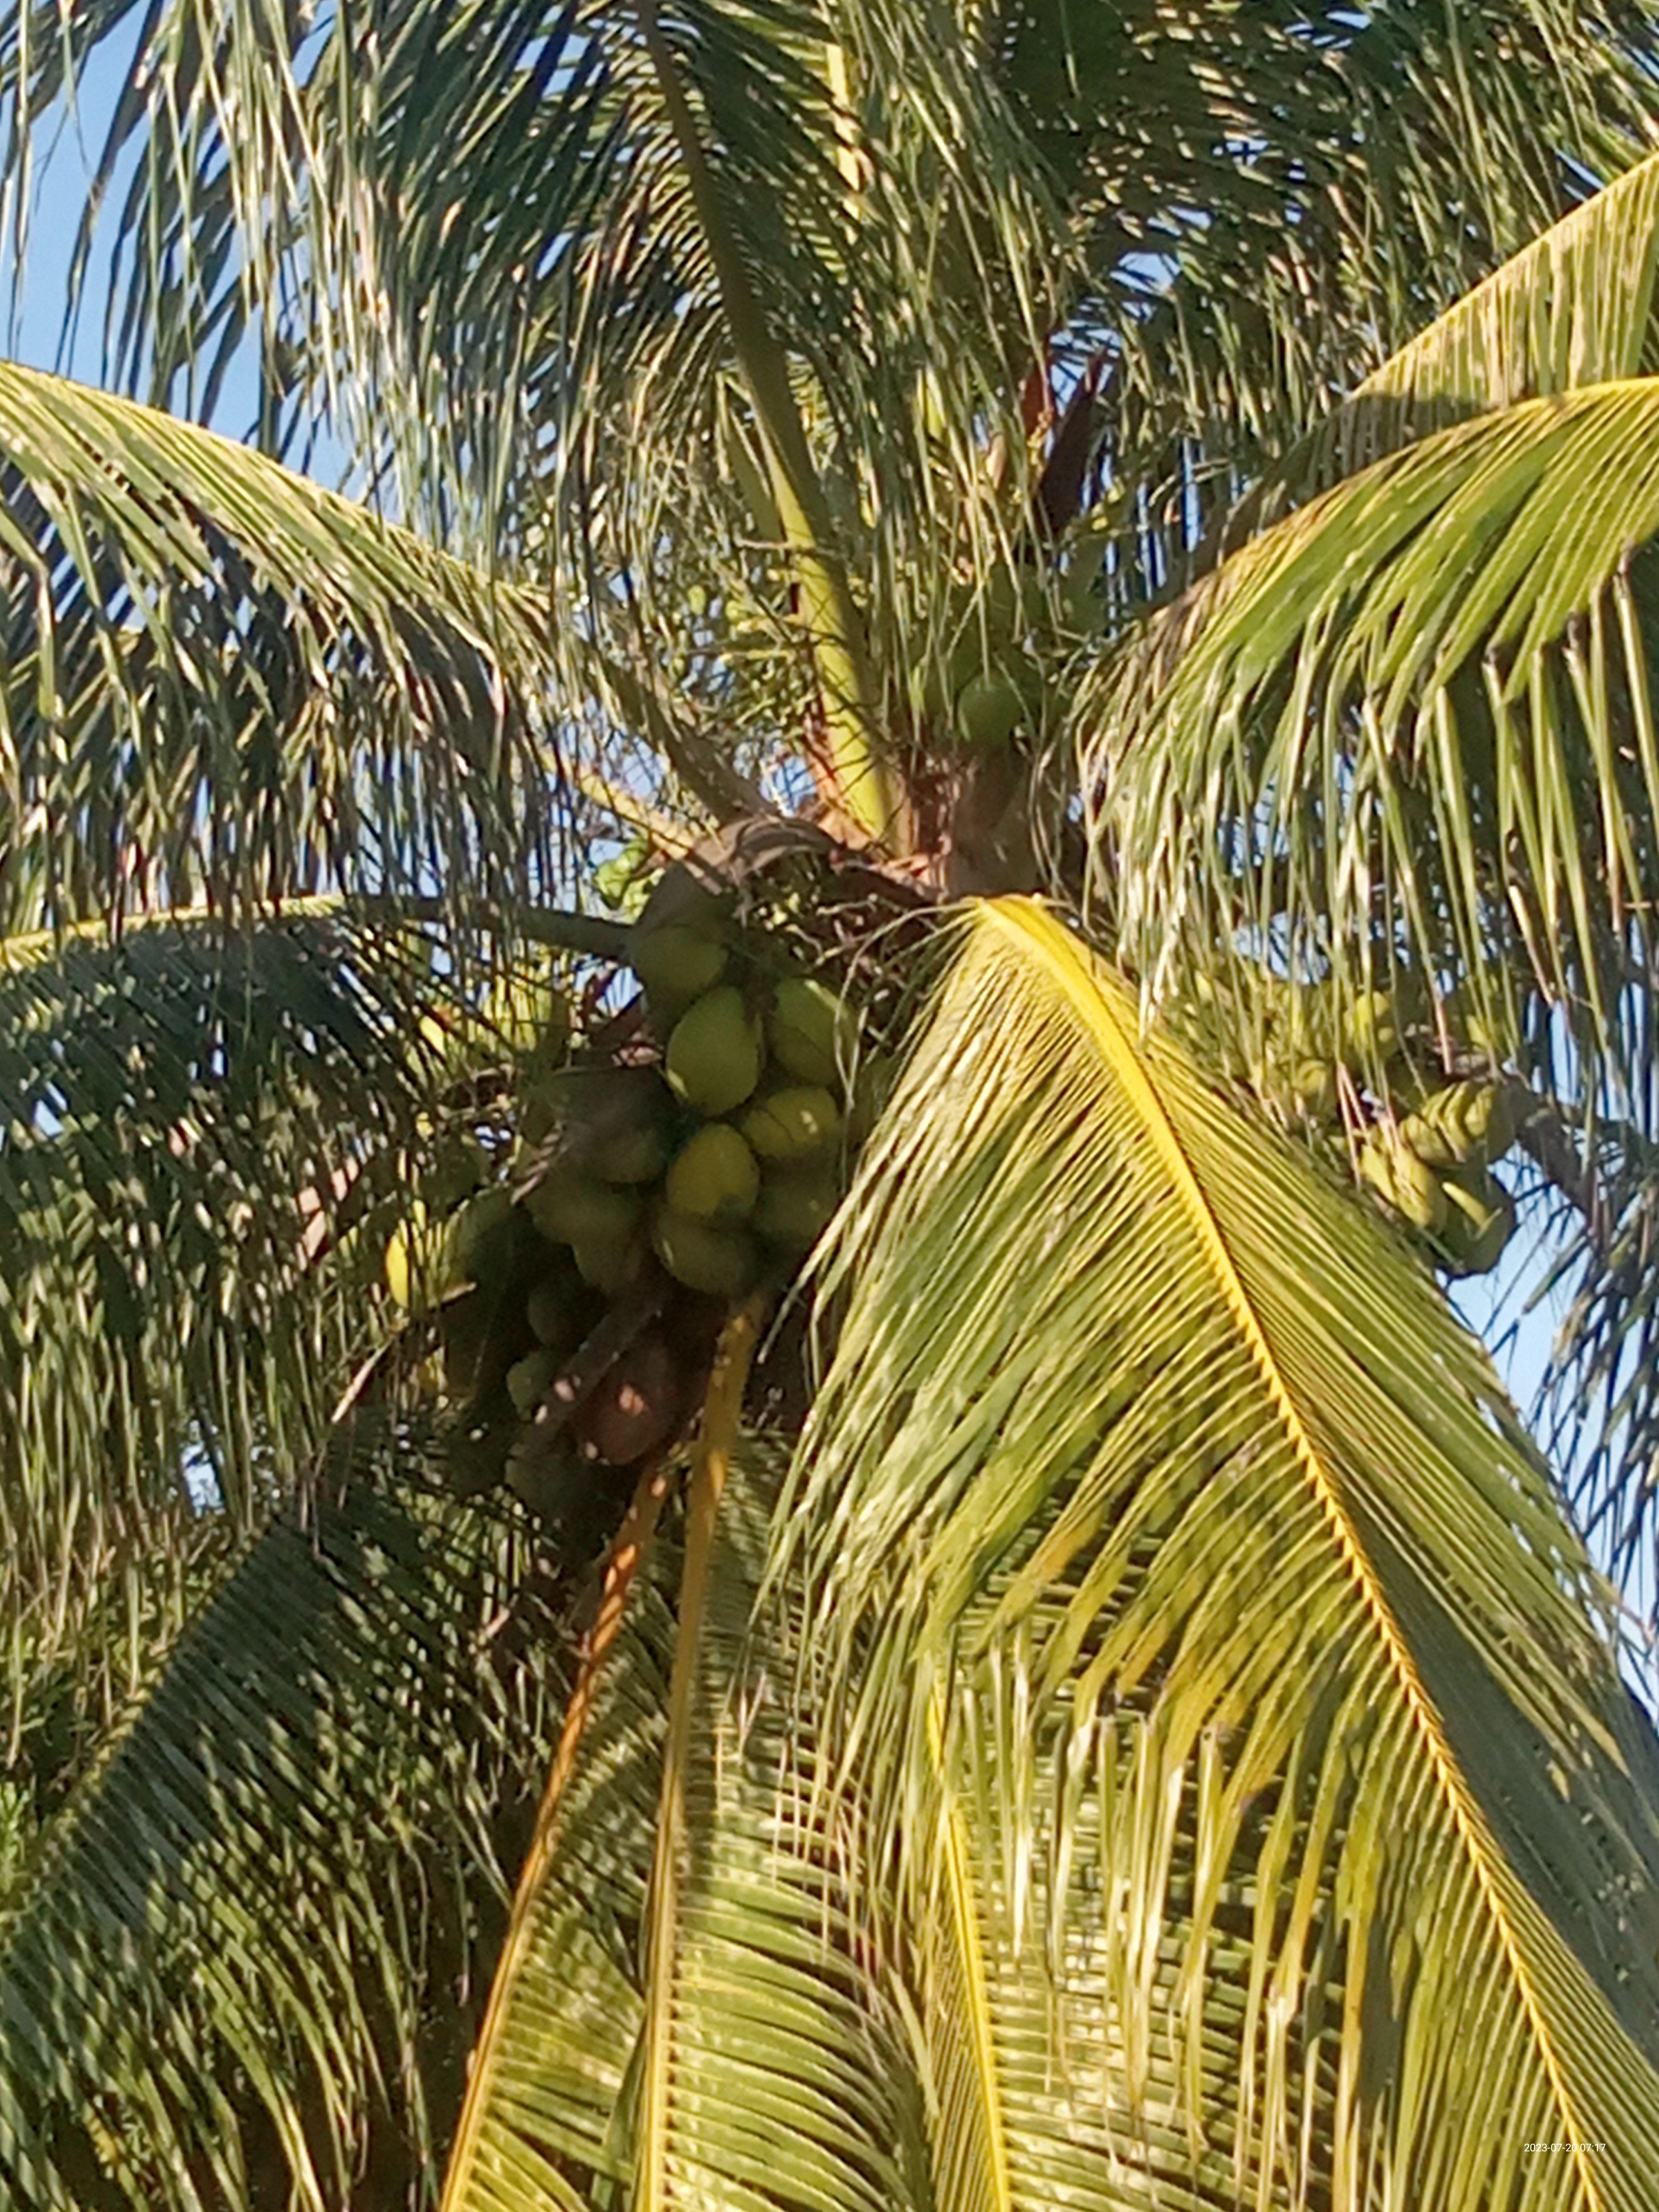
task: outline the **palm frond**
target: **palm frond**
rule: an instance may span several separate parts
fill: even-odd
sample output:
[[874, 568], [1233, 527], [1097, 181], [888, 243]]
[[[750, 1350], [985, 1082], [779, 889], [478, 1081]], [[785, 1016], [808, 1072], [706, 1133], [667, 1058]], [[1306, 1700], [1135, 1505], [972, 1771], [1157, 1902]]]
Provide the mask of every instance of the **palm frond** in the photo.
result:
[[1581, 1205], [1557, 1202], [1549, 1222], [1553, 1232], [1524, 1282], [1528, 1305], [1550, 1310], [1559, 1318], [1545, 1372], [1539, 1379], [1534, 1420], [1564, 1470], [1564, 1486], [1579, 1525], [1637, 1611], [1646, 1610], [1650, 1636], [1659, 1604], [1659, 1327], [1654, 1258], [1659, 1235], [1659, 1155], [1651, 1139], [1626, 1123], [1594, 1121], [1577, 1145]]
[[1285, 511], [1406, 444], [1468, 416], [1595, 384], [1628, 380], [1659, 371], [1659, 319], [1654, 315], [1654, 279], [1659, 266], [1659, 156], [1650, 156], [1543, 232], [1358, 383], [1350, 397], [1269, 470], [1217, 533], [1218, 548], [1227, 550]]
[[385, 1327], [366, 1292], [392, 1218], [489, 1133], [486, 1093], [511, 1083], [482, 1034], [467, 1042], [459, 1095], [418, 1027], [423, 1015], [465, 1009], [478, 971], [452, 963], [459, 941], [320, 900], [245, 928], [204, 911], [60, 939], [0, 942], [0, 1605], [9, 1626], [3, 1676], [10, 1749], [50, 1682], [89, 1721], [125, 1693], [161, 1627], [177, 1616], [201, 1536], [200, 1494], [210, 1492], [228, 1528], [245, 1535], [304, 1477], [343, 1385]]
[[637, 2206], [738, 2209], [779, 2204], [823, 2212], [927, 2204], [921, 2097], [902, 2021], [875, 1954], [859, 1948], [836, 1878], [836, 1838], [814, 1826], [816, 1753], [788, 1698], [794, 1650], [787, 1617], [753, 1615], [764, 1533], [784, 1464], [775, 1443], [748, 1437], [737, 1452], [708, 1544], [702, 1607], [687, 1609], [688, 1539], [674, 1526], [657, 1537], [603, 1673], [559, 1804], [556, 1830], [522, 1906], [526, 1931], [466, 2149], [448, 2176], [445, 2212], [518, 2212], [600, 2203], [607, 2179]]
[[[99, 191], [137, 156], [118, 231], [131, 261], [115, 289], [118, 373], [137, 389], [172, 398], [183, 364], [210, 363], [254, 331], [278, 399], [325, 388], [351, 424], [364, 466], [398, 456], [406, 511], [513, 565], [558, 556], [563, 599], [646, 664], [661, 656], [665, 545], [705, 577], [716, 549], [732, 571], [767, 527], [717, 460], [719, 403], [729, 384], [750, 428], [768, 439], [781, 399], [801, 415], [835, 508], [831, 561], [878, 514], [890, 546], [880, 565], [937, 558], [939, 490], [915, 417], [922, 373], [940, 363], [956, 461], [977, 479], [986, 408], [1001, 410], [1058, 309], [1042, 274], [1061, 226], [1040, 212], [1041, 170], [1020, 148], [976, 47], [949, 10], [929, 18], [875, 1], [754, 13], [711, 0], [678, 10], [653, 46], [649, 7], [581, 0], [557, 10], [507, 0], [401, 5], [371, 25], [343, 10], [320, 21], [173, 0], [143, 21], [99, 176]], [[15, 40], [0, 64], [27, 114], [121, 24], [119, 7], [63, 25], [52, 58]], [[690, 188], [687, 122], [718, 204]], [[764, 314], [732, 316], [732, 270], [745, 280]], [[756, 383], [755, 321], [774, 331], [773, 363]], [[876, 425], [910, 427], [878, 444]]]
[[[811, 1680], [834, 1771], [870, 1793], [858, 1862], [872, 1886], [898, 1850], [914, 1900], [967, 1891], [978, 1948], [935, 1938], [941, 2020], [967, 2010], [989, 2063], [961, 2094], [998, 2102], [1012, 2204], [1160, 2203], [1322, 2202], [1338, 2208], [1640, 2207], [1659, 2144], [1659, 1747], [1615, 1674], [1603, 1594], [1481, 1352], [1379, 1224], [1295, 1153], [1220, 1103], [1174, 1048], [1141, 1035], [1133, 994], [1041, 908], [1009, 900], [978, 910], [835, 1231], [819, 1289], [840, 1322], [834, 1356], [775, 1522], [772, 1586], [806, 1591]], [[1534, 2157], [1524, 2143], [1617, 2140], [1625, 2151]]]
[[[1217, 535], [1249, 526], [1268, 489], [1310, 490], [1309, 472], [1331, 443], [1388, 411], [1340, 404], [1385, 358], [1601, 182], [1614, 179], [1653, 147], [1652, 25], [1634, 9], [1256, 8], [1194, 10], [1170, 36], [1164, 14], [1067, 1], [1063, 36], [1047, 7], [1012, 9], [1030, 86], [1020, 113], [1073, 185], [1066, 202], [1093, 222], [1091, 286], [1074, 308], [1065, 345], [1074, 362], [1103, 346], [1107, 367], [1083, 490], [1114, 523], [1109, 590], [1127, 608], [1142, 607], [1210, 560]], [[1310, 437], [1309, 424], [1334, 407], [1335, 423]]]
[[1605, 1080], [1623, 1102], [1644, 1097], [1652, 1049], [1640, 1002], [1655, 963], [1659, 773], [1650, 699], [1659, 380], [1632, 380], [1527, 403], [1450, 428], [1379, 462], [1269, 530], [1156, 621], [1079, 702], [1098, 886], [1113, 898], [1127, 957], [1159, 988], [1192, 962], [1231, 969], [1232, 981], [1259, 992], [1269, 970], [1328, 975], [1342, 1006], [1404, 975], [1427, 1003], [1458, 988], [1506, 1055], [1567, 1097], [1590, 1097]]
[[[1155, 569], [1176, 542], [1156, 480], [1174, 465], [1187, 520], [1306, 415], [1596, 178], [1615, 174], [1648, 142], [1652, 28], [1640, 9], [1540, 0], [1437, 11], [1265, 7], [1189, 15], [1170, 37], [1162, 0], [915, 10], [885, 0], [812, 0], [767, 15], [702, 0], [653, 33], [647, 1], [404, 1], [370, 19], [169, 0], [143, 16], [94, 187], [94, 202], [125, 179], [112, 324], [116, 372], [135, 389], [202, 406], [237, 349], [256, 348], [267, 395], [265, 434], [280, 442], [322, 394], [371, 478], [396, 456], [405, 512], [511, 568], [556, 569], [570, 711], [587, 700], [595, 631], [645, 696], [627, 719], [703, 806], [732, 766], [752, 781], [811, 750], [825, 709], [852, 789], [863, 748], [902, 753], [961, 619], [963, 579], [1018, 562], [1044, 423], [1078, 358], [1112, 363], [1112, 419], [1095, 470], [1148, 493], [1139, 532]], [[66, 81], [137, 14], [117, 3], [50, 21], [25, 5], [0, 56], [0, 82], [16, 82], [15, 157]], [[806, 503], [793, 522], [775, 499], [784, 449]]]
[[377, 2179], [377, 2204], [430, 2203], [430, 2160], [451, 2124], [523, 1826], [556, 1714], [557, 1647], [544, 1619], [502, 1620], [527, 1601], [529, 1553], [508, 1524], [442, 1500], [406, 1438], [341, 1440], [337, 1475], [308, 1524], [284, 1514], [249, 1542], [42, 1840], [30, 1873], [0, 1922], [0, 2175], [18, 2212], [274, 2201], [337, 2212], [366, 2167]]
[[335, 889], [516, 896], [558, 881], [562, 806], [544, 696], [552, 654], [544, 610], [412, 535], [216, 435], [137, 404], [8, 364], [0, 369], [0, 830], [8, 854], [0, 922], [9, 934], [130, 907], [280, 899]]

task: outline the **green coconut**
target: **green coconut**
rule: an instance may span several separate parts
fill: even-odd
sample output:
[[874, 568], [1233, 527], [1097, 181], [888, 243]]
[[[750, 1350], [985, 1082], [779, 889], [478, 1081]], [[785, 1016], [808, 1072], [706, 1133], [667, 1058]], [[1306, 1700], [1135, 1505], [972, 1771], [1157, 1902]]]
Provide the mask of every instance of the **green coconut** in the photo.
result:
[[1360, 1171], [1411, 1225], [1431, 1233], [1440, 1229], [1446, 1217], [1446, 1197], [1437, 1173], [1403, 1142], [1392, 1139], [1380, 1127], [1370, 1131], [1360, 1150]]
[[727, 1123], [712, 1122], [697, 1130], [674, 1159], [666, 1175], [665, 1194], [669, 1207], [678, 1212], [710, 1220], [741, 1219], [750, 1211], [759, 1189], [760, 1170], [754, 1152], [740, 1131]]
[[963, 740], [974, 750], [993, 750], [1006, 747], [1025, 716], [1026, 704], [1019, 689], [1007, 675], [992, 671], [972, 678], [957, 696], [955, 708], [955, 726]]
[[451, 1250], [455, 1273], [467, 1282], [489, 1284], [513, 1267], [519, 1247], [519, 1233], [512, 1198], [507, 1190], [496, 1186], [466, 1200], [450, 1218]]
[[506, 1389], [520, 1417], [527, 1418], [544, 1398], [561, 1368], [558, 1356], [549, 1345], [540, 1344], [509, 1367], [506, 1377]]
[[1335, 1108], [1336, 1096], [1334, 1069], [1330, 1061], [1310, 1059], [1297, 1065], [1292, 1079], [1293, 1093], [1299, 1110], [1312, 1120], [1327, 1118]]
[[520, 1095], [516, 1115], [516, 1134], [520, 1143], [532, 1148], [540, 1145], [551, 1133], [559, 1121], [561, 1094], [557, 1087], [558, 1077], [541, 1077]]
[[557, 1130], [562, 1156], [573, 1166], [604, 1182], [623, 1184], [654, 1181], [665, 1164], [675, 1102], [657, 1070], [642, 1066], [591, 1066], [568, 1068], [543, 1077], [526, 1095], [520, 1111], [519, 1134], [525, 1142], [534, 1146]]
[[596, 1095], [580, 1156], [591, 1172], [606, 1183], [636, 1185], [655, 1182], [663, 1172], [671, 1153], [674, 1103], [672, 1095], [657, 1071], [647, 1067], [610, 1071], [616, 1079], [607, 1090]]
[[807, 1086], [840, 1087], [842, 1062], [851, 1060], [857, 1029], [857, 1017], [853, 1009], [824, 983], [814, 978], [790, 977], [776, 986], [766, 1027], [772, 1056], [781, 1069]]
[[585, 1284], [612, 1298], [640, 1280], [647, 1264], [648, 1250], [642, 1231], [637, 1230], [619, 1242], [607, 1232], [576, 1237], [571, 1247], [576, 1267]]
[[656, 1007], [685, 1006], [718, 982], [727, 964], [728, 949], [716, 933], [693, 924], [674, 921], [643, 930], [637, 924], [630, 933], [629, 963]]
[[803, 1252], [815, 1244], [832, 1218], [840, 1200], [840, 1193], [832, 1174], [826, 1168], [810, 1174], [769, 1173], [764, 1179], [752, 1215], [752, 1227], [764, 1242], [787, 1252]]
[[702, 994], [679, 1019], [670, 1035], [665, 1060], [668, 1080], [678, 1097], [705, 1115], [714, 1117], [732, 1111], [753, 1095], [763, 1067], [760, 1030], [736, 987], [723, 984]]
[[607, 1240], [618, 1247], [629, 1242], [640, 1222], [641, 1206], [637, 1192], [605, 1184], [592, 1176], [568, 1168], [556, 1168], [532, 1191], [525, 1201], [526, 1209], [538, 1231], [554, 1243], [573, 1246], [579, 1241], [592, 1244]]
[[1455, 1133], [1449, 1132], [1431, 1111], [1425, 1109], [1407, 1115], [1401, 1124], [1401, 1139], [1419, 1160], [1431, 1166], [1443, 1168], [1455, 1165], [1467, 1155], [1458, 1144]]
[[1346, 1038], [1350, 1060], [1361, 1064], [1376, 1064], [1388, 1060], [1398, 1052], [1400, 1042], [1397, 1012], [1392, 994], [1382, 989], [1361, 994], [1352, 1006], [1346, 1024]]
[[1481, 1166], [1472, 1164], [1443, 1180], [1445, 1212], [1437, 1232], [1437, 1242], [1448, 1272], [1460, 1277], [1486, 1273], [1495, 1266], [1507, 1246], [1515, 1226], [1515, 1207], [1510, 1194]]
[[653, 1223], [653, 1241], [658, 1255], [668, 1273], [689, 1290], [736, 1299], [751, 1287], [759, 1268], [755, 1243], [740, 1224], [714, 1223], [663, 1206], [657, 1213]]
[[833, 1094], [821, 1085], [799, 1085], [775, 1089], [750, 1105], [740, 1126], [751, 1151], [765, 1160], [784, 1162], [806, 1158], [833, 1145], [841, 1137], [842, 1121]]

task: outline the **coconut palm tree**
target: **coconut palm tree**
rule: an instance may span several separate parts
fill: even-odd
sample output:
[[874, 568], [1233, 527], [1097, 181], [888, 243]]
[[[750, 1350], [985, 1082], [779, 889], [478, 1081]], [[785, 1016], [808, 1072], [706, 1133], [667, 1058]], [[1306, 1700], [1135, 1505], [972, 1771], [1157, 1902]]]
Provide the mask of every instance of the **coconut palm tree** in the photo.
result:
[[[10, 1765], [0, 1828], [0, 2176], [18, 2207], [592, 2208], [1200, 2208], [1639, 2212], [1659, 2175], [1659, 1754], [1610, 1583], [1653, 1556], [1659, 753], [1650, 697], [1659, 514], [1659, 28], [1640, 0], [1309, 7], [1024, 0], [1006, 6], [382, 0], [373, 5], [21, 4], [0, 43], [12, 240], [26, 249], [40, 149], [89, 68], [120, 72], [71, 283], [108, 258], [107, 392], [1, 366], [0, 1581]], [[1518, 1200], [1547, 1231], [1534, 1269], [1571, 1292], [1554, 1372], [1553, 1474], [1446, 1294], [1507, 1246]], [[201, 428], [253, 393], [245, 440]], [[343, 492], [299, 472], [340, 451]]]

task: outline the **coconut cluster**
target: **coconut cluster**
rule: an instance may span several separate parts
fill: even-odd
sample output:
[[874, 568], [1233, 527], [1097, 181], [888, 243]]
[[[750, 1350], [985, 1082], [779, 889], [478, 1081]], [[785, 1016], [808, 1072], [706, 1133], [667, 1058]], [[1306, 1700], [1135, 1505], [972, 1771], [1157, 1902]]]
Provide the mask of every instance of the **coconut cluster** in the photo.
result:
[[1516, 1223], [1513, 1200], [1491, 1170], [1512, 1146], [1517, 1128], [1511, 1091], [1504, 1085], [1469, 1079], [1429, 1091], [1402, 1118], [1381, 1120], [1367, 1133], [1360, 1149], [1360, 1170], [1366, 1181], [1402, 1220], [1425, 1240], [1443, 1271], [1459, 1278], [1486, 1272], [1497, 1266]]
[[627, 958], [641, 992], [627, 1012], [575, 1041], [568, 1006], [547, 1007], [537, 1034], [519, 1039], [522, 1069], [504, 1172], [443, 1212], [416, 1203], [398, 1224], [385, 1249], [385, 1281], [394, 1300], [436, 1324], [454, 1486], [469, 1495], [504, 1481], [553, 1524], [583, 1519], [605, 1471], [634, 1469], [696, 1413], [721, 1322], [732, 1304], [764, 1282], [781, 1288], [827, 1226], [844, 1188], [852, 1152], [878, 1107], [890, 1064], [862, 1048], [864, 1021], [834, 976], [792, 968], [764, 930], [739, 930], [713, 901], [696, 920], [635, 925]]
[[[1482, 1069], [1447, 1080], [1425, 1079], [1421, 1066], [1441, 1052], [1441, 1036], [1429, 1019], [1430, 1001], [1407, 982], [1396, 990], [1363, 994], [1344, 1008], [1329, 983], [1279, 984], [1266, 995], [1266, 1018], [1258, 1048], [1242, 1070], [1250, 1088], [1281, 1120], [1306, 1124], [1346, 1153], [1353, 1138], [1361, 1180], [1443, 1273], [1459, 1278], [1488, 1272], [1498, 1263], [1516, 1225], [1513, 1199], [1492, 1171], [1515, 1144], [1525, 1086], [1496, 1071], [1488, 1040], [1454, 1000], [1443, 1003], [1443, 1014], [1463, 1030], [1462, 1062]], [[1212, 1039], [1237, 1034], [1237, 1020], [1221, 1004], [1216, 986], [1202, 988]]]

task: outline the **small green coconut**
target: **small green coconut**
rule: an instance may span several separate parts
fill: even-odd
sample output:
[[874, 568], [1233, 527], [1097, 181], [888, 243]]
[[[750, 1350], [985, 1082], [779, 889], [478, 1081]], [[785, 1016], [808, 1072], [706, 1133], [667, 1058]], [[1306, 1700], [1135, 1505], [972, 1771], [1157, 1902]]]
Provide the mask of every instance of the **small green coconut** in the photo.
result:
[[579, 1240], [591, 1245], [605, 1240], [620, 1247], [630, 1239], [641, 1219], [641, 1204], [636, 1191], [605, 1185], [594, 1177], [568, 1169], [556, 1169], [526, 1198], [526, 1209], [539, 1233], [556, 1244], [574, 1245]]
[[680, 1099], [711, 1119], [729, 1112], [747, 1100], [757, 1088], [761, 1073], [762, 1053], [759, 1029], [735, 986], [721, 985], [702, 994], [680, 1018], [669, 1036], [665, 1062], [669, 1083]]
[[605, 1070], [607, 1080], [592, 1091], [586, 1121], [576, 1134], [576, 1158], [598, 1178], [611, 1184], [634, 1185], [653, 1182], [662, 1174], [671, 1152], [675, 1104], [672, 1094], [659, 1071], [647, 1066]]
[[629, 960], [654, 1006], [665, 1009], [686, 1006], [720, 981], [727, 963], [728, 950], [716, 932], [679, 921], [642, 929], [637, 925], [630, 933]]
[[1515, 1227], [1515, 1207], [1510, 1195], [1483, 1166], [1472, 1164], [1443, 1179], [1443, 1189], [1447, 1206], [1435, 1237], [1449, 1273], [1461, 1278], [1487, 1272], [1496, 1265], [1507, 1246]]
[[519, 1415], [526, 1419], [543, 1399], [560, 1370], [559, 1358], [550, 1346], [539, 1344], [509, 1368], [506, 1378], [506, 1389]]
[[772, 1172], [764, 1180], [751, 1218], [755, 1232], [766, 1243], [787, 1252], [804, 1252], [816, 1243], [835, 1214], [841, 1195], [833, 1175], [825, 1168], [812, 1173]]
[[832, 1092], [819, 1085], [779, 1088], [763, 1096], [748, 1109], [740, 1126], [749, 1146], [763, 1159], [782, 1162], [805, 1158], [833, 1145], [842, 1134], [842, 1119]]
[[610, 1298], [638, 1283], [644, 1273], [649, 1258], [643, 1231], [637, 1229], [619, 1243], [607, 1232], [574, 1237], [571, 1248], [576, 1267], [584, 1282]]
[[841, 1063], [851, 1058], [858, 1026], [855, 1012], [828, 986], [815, 978], [790, 977], [777, 984], [767, 1024], [768, 1042], [776, 1064], [802, 1085], [824, 1087], [839, 1086]]
[[1392, 994], [1381, 989], [1361, 994], [1353, 1003], [1346, 1025], [1347, 1056], [1351, 1064], [1362, 1069], [1370, 1065], [1385, 1063], [1397, 1054], [1400, 1045], [1397, 1011]]
[[654, 1216], [652, 1237], [657, 1255], [669, 1274], [688, 1289], [708, 1295], [739, 1297], [752, 1285], [759, 1268], [754, 1242], [740, 1225], [714, 1223], [663, 1206]]
[[512, 1267], [520, 1241], [513, 1202], [507, 1189], [497, 1187], [481, 1192], [464, 1203], [450, 1219], [451, 1251], [455, 1271], [461, 1279], [477, 1284], [489, 1284]]
[[665, 1185], [668, 1206], [678, 1212], [714, 1221], [741, 1219], [750, 1211], [760, 1188], [760, 1171], [755, 1154], [741, 1133], [728, 1123], [711, 1122], [697, 1130], [671, 1164]]
[[1018, 686], [1007, 676], [994, 671], [975, 677], [963, 688], [956, 700], [955, 720], [957, 732], [967, 744], [975, 750], [993, 750], [1007, 745], [1025, 714], [1025, 702]]

